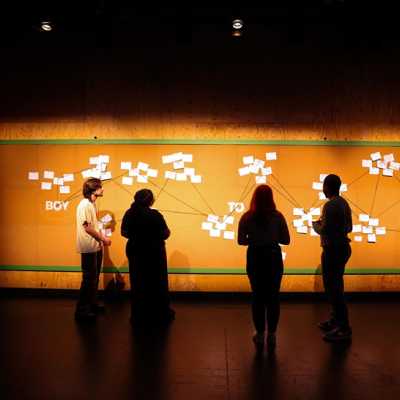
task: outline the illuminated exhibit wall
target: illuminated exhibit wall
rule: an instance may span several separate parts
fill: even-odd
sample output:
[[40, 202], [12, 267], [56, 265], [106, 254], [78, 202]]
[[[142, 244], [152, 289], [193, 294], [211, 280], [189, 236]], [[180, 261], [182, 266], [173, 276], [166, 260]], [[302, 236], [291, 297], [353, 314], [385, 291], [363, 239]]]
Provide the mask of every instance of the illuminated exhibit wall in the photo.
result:
[[[89, 168], [90, 157], [109, 155], [108, 171], [112, 172], [112, 179], [104, 181], [105, 195], [99, 204], [102, 213], [113, 217], [112, 245], [106, 255], [105, 270], [119, 269], [126, 279], [125, 240], [119, 236], [120, 220], [136, 189], [145, 186], [160, 194], [155, 206], [162, 211], [173, 232], [167, 243], [171, 288], [175, 290], [246, 291], [250, 289], [244, 274], [245, 248], [235, 245], [237, 223], [241, 212], [233, 212], [234, 221], [224, 229], [235, 233], [235, 238], [213, 237], [201, 227], [210, 215], [229, 216], [232, 203], [243, 203], [246, 209], [257, 175], [263, 177], [262, 172], [239, 175], [239, 169], [247, 167], [242, 157], [252, 156], [272, 168], [272, 173], [264, 176], [274, 187], [277, 203], [291, 226], [292, 244], [284, 249], [286, 255], [283, 291], [321, 291], [318, 238], [297, 231], [293, 221], [310, 217], [294, 214], [294, 209], [303, 208], [305, 213], [322, 204], [313, 185], [319, 183], [321, 173], [338, 172], [349, 187], [344, 194], [351, 202], [356, 225], [371, 225], [373, 235], [381, 227], [375, 243], [368, 243], [368, 233], [352, 234], [354, 252], [348, 267], [345, 286], [350, 290], [398, 290], [400, 286], [397, 247], [399, 237], [398, 170], [392, 169], [394, 176], [371, 175], [361, 160], [371, 160], [371, 154], [393, 155], [395, 164], [399, 160], [400, 92], [398, 75], [399, 55], [389, 49], [339, 49], [322, 44], [290, 46], [268, 38], [253, 38], [243, 41], [194, 39], [190, 47], [156, 41], [149, 43], [129, 40], [129, 44], [100, 49], [62, 46], [2, 50], [0, 128], [2, 194], [0, 198], [3, 225], [0, 244], [0, 287], [78, 288], [80, 283], [79, 262], [74, 243], [74, 211], [83, 177], [81, 171]], [[176, 153], [191, 154], [194, 158], [184, 166], [194, 169], [202, 182], [165, 180], [165, 171], [174, 171], [173, 165], [162, 163], [162, 157]], [[159, 173], [146, 184], [122, 182], [130, 173], [120, 167], [122, 161], [131, 162], [134, 169], [140, 161]], [[45, 170], [53, 173], [57, 179], [74, 172], [74, 181], [52, 186], [50, 190], [41, 190]], [[28, 172], [37, 172], [40, 180], [28, 180]], [[107, 283], [113, 273], [107, 272], [102, 278], [102, 285]], [[277, 154], [277, 160], [266, 160], [266, 152]], [[372, 220], [356, 222], [361, 214], [367, 214]], [[70, 193], [60, 193], [60, 186], [69, 186]], [[356, 242], [355, 236], [362, 236], [362, 242]]]
[[[157, 198], [154, 206], [163, 213], [172, 232], [171, 238], [167, 242], [168, 260], [172, 289], [179, 290], [246, 290], [245, 267], [245, 248], [236, 244], [238, 219], [248, 207], [252, 192], [258, 184], [265, 182], [273, 187], [278, 208], [283, 212], [290, 227], [292, 243], [283, 247], [287, 290], [320, 290], [320, 252], [319, 239], [310, 227], [310, 221], [319, 217], [324, 201], [321, 191], [323, 175], [332, 172], [339, 174], [343, 179], [342, 195], [349, 200], [353, 213], [354, 230], [352, 234], [353, 254], [346, 272], [365, 282], [373, 275], [387, 276], [399, 274], [400, 205], [399, 201], [400, 185], [400, 154], [398, 147], [286, 143], [230, 144], [169, 144], [157, 143], [136, 144], [122, 142], [97, 145], [83, 144], [5, 144], [1, 146], [2, 218], [5, 228], [1, 234], [2, 274], [8, 274], [6, 284], [13, 286], [13, 278], [18, 273], [20, 282], [38, 272], [45, 287], [77, 287], [80, 259], [75, 250], [75, 208], [81, 198], [81, 186], [85, 176], [98, 176], [104, 180], [105, 195], [97, 203], [105, 232], [111, 236], [113, 244], [107, 251], [104, 267], [106, 272], [128, 272], [124, 249], [126, 240], [119, 235], [122, 215], [129, 206], [136, 191], [145, 187], [152, 189]], [[45, 279], [46, 272], [50, 276], [62, 276], [62, 280]], [[24, 285], [33, 285], [28, 279]]]

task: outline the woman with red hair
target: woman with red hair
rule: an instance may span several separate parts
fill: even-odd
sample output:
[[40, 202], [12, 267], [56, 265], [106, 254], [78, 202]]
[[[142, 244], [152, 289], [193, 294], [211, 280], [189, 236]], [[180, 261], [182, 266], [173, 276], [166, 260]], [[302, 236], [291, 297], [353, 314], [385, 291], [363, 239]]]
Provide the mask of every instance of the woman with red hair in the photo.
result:
[[252, 339], [258, 349], [262, 349], [264, 345], [265, 328], [267, 319], [267, 344], [270, 349], [276, 348], [276, 331], [280, 314], [280, 303], [279, 296], [281, 281], [283, 273], [283, 264], [280, 244], [290, 244], [290, 237], [285, 217], [276, 209], [272, 189], [267, 185], [260, 185], [255, 190], [251, 200], [250, 209], [240, 218], [238, 234], [238, 244], [248, 246], [247, 253], [247, 262], [246, 269], [252, 291], [252, 315], [256, 332]]

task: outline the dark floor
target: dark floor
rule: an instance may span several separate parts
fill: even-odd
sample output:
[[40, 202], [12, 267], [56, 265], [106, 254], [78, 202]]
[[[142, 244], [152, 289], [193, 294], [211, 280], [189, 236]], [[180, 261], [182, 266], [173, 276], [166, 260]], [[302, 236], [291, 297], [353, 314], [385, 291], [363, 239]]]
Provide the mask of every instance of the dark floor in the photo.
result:
[[80, 326], [73, 319], [75, 301], [72, 297], [14, 296], [0, 297], [1, 326], [0, 399], [94, 399], [278, 399], [369, 399], [380, 400], [400, 398], [400, 299], [351, 301], [350, 308], [354, 337], [349, 347], [324, 343], [315, 324], [326, 316], [327, 305], [319, 300], [292, 299], [283, 301], [276, 354], [257, 357], [250, 339], [253, 331], [248, 301], [244, 299], [176, 299], [173, 304], [177, 312], [177, 318], [168, 331], [134, 333], [128, 321], [129, 305], [127, 300], [109, 304], [105, 315], [100, 317], [95, 324]]

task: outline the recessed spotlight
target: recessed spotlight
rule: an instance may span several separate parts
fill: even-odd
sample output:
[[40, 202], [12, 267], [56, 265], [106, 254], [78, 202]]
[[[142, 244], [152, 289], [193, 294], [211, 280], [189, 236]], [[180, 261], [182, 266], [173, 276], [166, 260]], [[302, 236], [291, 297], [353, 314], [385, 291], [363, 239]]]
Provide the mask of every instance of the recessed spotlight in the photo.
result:
[[49, 32], [53, 30], [53, 26], [51, 22], [52, 21], [41, 21], [40, 27], [42, 31], [44, 31]]
[[232, 25], [233, 29], [238, 30], [242, 29], [244, 24], [243, 25], [243, 20], [239, 19], [235, 19], [232, 21]]

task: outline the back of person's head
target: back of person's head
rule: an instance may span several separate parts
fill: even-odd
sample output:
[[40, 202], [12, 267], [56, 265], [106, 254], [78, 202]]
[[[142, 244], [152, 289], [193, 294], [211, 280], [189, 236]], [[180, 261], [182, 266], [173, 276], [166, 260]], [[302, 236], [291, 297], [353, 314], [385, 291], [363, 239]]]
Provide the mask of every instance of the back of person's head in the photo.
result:
[[100, 179], [96, 178], [89, 178], [83, 183], [83, 187], [82, 192], [84, 197], [88, 199], [90, 199], [91, 195], [98, 189], [102, 187], [102, 184]]
[[267, 185], [259, 185], [255, 190], [252, 197], [250, 205], [250, 214], [257, 216], [265, 217], [272, 213], [272, 212], [276, 210], [276, 206], [273, 197], [273, 193], [271, 188]]
[[154, 202], [154, 196], [151, 190], [147, 189], [142, 189], [138, 191], [137, 191], [134, 196], [134, 204], [144, 207], [150, 207]]
[[330, 174], [325, 177], [323, 184], [325, 188], [328, 192], [328, 194], [333, 195], [339, 195], [339, 193], [341, 185], [341, 181], [340, 177], [334, 174]]

